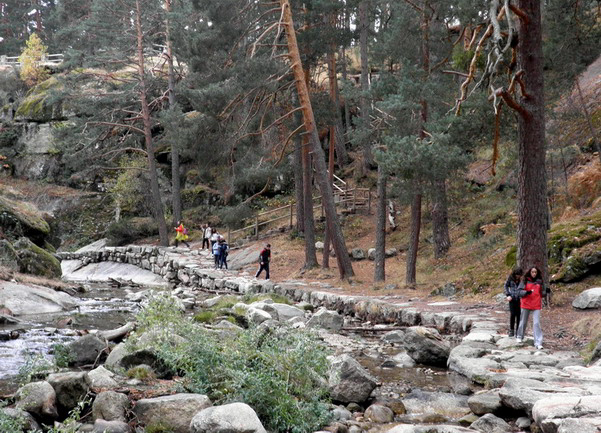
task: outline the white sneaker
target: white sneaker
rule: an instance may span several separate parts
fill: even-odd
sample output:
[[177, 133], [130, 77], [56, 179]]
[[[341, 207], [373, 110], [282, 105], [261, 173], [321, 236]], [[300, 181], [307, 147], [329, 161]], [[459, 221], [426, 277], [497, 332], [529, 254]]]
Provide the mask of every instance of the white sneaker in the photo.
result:
[[543, 350], [543, 346], [541, 345], [537, 345], [536, 348], [538, 350]]
[[523, 342], [523, 338], [516, 337], [516, 339], [517, 343], [521, 343]]

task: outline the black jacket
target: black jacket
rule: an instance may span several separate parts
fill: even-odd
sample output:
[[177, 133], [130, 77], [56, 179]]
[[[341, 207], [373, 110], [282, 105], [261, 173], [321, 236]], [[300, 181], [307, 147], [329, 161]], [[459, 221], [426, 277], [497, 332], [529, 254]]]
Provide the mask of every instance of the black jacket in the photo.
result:
[[511, 275], [510, 275], [507, 280], [504, 286], [505, 294], [507, 296], [511, 296], [513, 301], [519, 300], [520, 299], [519, 292], [519, 281], [517, 282], [513, 279]]

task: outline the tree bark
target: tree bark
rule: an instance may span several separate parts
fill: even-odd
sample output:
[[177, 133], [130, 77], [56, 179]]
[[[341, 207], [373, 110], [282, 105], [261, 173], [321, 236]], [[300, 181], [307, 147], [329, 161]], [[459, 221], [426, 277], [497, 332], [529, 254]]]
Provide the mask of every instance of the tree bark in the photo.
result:
[[518, 8], [527, 14], [528, 20], [520, 19], [519, 28], [518, 68], [524, 71], [525, 92], [528, 97], [521, 96], [519, 103], [525, 110], [518, 118], [518, 134], [519, 138], [518, 167], [518, 263], [524, 270], [536, 265], [542, 271], [544, 280], [548, 282], [547, 243], [547, 233], [549, 226], [545, 161], [544, 91], [541, 16], [541, 6], [539, 0], [518, 0]]
[[449, 233], [448, 218], [448, 208], [446, 188], [446, 183], [444, 179], [439, 181], [435, 181], [433, 185], [432, 204], [432, 222], [434, 245], [434, 253], [436, 260], [444, 257], [450, 248], [451, 244]]
[[[302, 151], [303, 147], [302, 142], [302, 137], [298, 133], [295, 139], [295, 147], [293, 157], [293, 164], [296, 205], [296, 229], [299, 234], [304, 232], [304, 202], [303, 179], [303, 160]], [[295, 121], [300, 124], [302, 121], [300, 113], [295, 112]]]
[[386, 227], [387, 199], [386, 195], [387, 180], [386, 175], [380, 163], [378, 166], [377, 191], [376, 224], [375, 255], [374, 281], [376, 282], [385, 281], [385, 269]]
[[[176, 141], [174, 139], [171, 144], [171, 157], [172, 179], [172, 195], [173, 221], [174, 227], [182, 218], [181, 190], [179, 152]], [[169, 107], [173, 110], [176, 102], [175, 93], [175, 73], [174, 69], [170, 25], [171, 0], [165, 0], [165, 7], [166, 17], [165, 21], [166, 37], [167, 62], [168, 66], [168, 87]]]
[[311, 103], [298, 48], [290, 6], [288, 0], [280, 0], [280, 4], [283, 10], [283, 23], [286, 28], [289, 56], [294, 75], [298, 95], [302, 110], [305, 127], [313, 154], [316, 167], [316, 177], [321, 193], [326, 216], [326, 223], [332, 237], [332, 242], [336, 255], [341, 279], [347, 279], [354, 275], [338, 216], [336, 211], [331, 183], [328, 179], [324, 153], [321, 147], [316, 127]]
[[367, 132], [370, 127], [370, 105], [368, 97], [369, 88], [368, 63], [368, 35], [369, 29], [368, 6], [368, 0], [362, 0], [359, 5], [360, 46], [361, 80], [361, 96], [360, 100], [361, 110], [361, 123], [364, 130], [362, 148], [363, 152], [362, 171], [361, 175], [367, 175], [373, 164], [373, 158], [370, 141], [367, 137]]
[[303, 194], [304, 198], [303, 203], [305, 251], [305, 260], [304, 269], [310, 269], [318, 266], [315, 244], [315, 229], [313, 209], [312, 178], [312, 172], [311, 155], [309, 151], [309, 137], [304, 134], [302, 149], [303, 187]]
[[411, 206], [411, 229], [409, 246], [407, 255], [406, 268], [406, 285], [410, 287], [415, 287], [416, 283], [416, 273], [417, 255], [418, 251], [421, 226], [421, 211], [422, 195], [419, 193], [414, 194]]
[[[333, 110], [334, 122], [330, 130], [330, 144], [336, 151], [337, 163], [340, 168], [344, 167], [348, 160], [348, 155], [345, 147], [345, 143], [343, 135], [343, 128], [340, 110], [340, 98], [338, 86], [335, 52], [336, 54], [336, 43], [332, 42], [329, 47], [327, 55], [330, 100], [332, 104]], [[330, 24], [333, 30], [336, 26], [336, 17], [332, 13], [330, 20]]]
[[148, 159], [150, 182], [153, 205], [154, 217], [159, 229], [160, 246], [169, 246], [166, 222], [165, 220], [161, 198], [155, 159], [154, 146], [152, 139], [150, 110], [147, 102], [146, 89], [143, 37], [143, 33], [141, 23], [141, 15], [140, 0], [136, 0], [136, 12], [135, 21], [137, 36], [137, 58], [138, 74], [140, 82], [140, 99], [142, 114], [145, 143]]

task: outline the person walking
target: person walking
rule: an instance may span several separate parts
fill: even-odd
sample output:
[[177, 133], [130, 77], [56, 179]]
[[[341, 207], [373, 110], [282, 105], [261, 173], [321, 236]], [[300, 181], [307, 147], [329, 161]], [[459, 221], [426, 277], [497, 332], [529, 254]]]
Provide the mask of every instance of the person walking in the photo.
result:
[[205, 249], [205, 244], [207, 249], [209, 249], [210, 245], [210, 239], [212, 235], [212, 229], [208, 223], [203, 225], [203, 238], [202, 245], [201, 249]]
[[220, 259], [219, 266], [220, 269], [225, 268], [227, 271], [228, 267], [227, 262], [227, 258], [229, 251], [229, 247], [227, 242], [225, 238], [221, 238], [219, 242], [219, 255]]
[[509, 337], [514, 337], [520, 323], [520, 312], [521, 310], [519, 293], [518, 289], [523, 272], [521, 268], [514, 268], [512, 272], [508, 277], [505, 283], [504, 288], [507, 302], [508, 300], [510, 314], [509, 327]]
[[533, 321], [533, 327], [534, 345], [538, 350], [542, 350], [543, 336], [542, 330], [540, 324], [540, 314], [542, 306], [542, 298], [548, 294], [548, 290], [545, 290], [540, 270], [536, 267], [532, 267], [526, 273], [521, 280], [518, 288], [521, 299], [521, 317], [519, 327], [516, 336], [517, 342], [522, 343], [530, 315], [532, 315]]
[[184, 244], [189, 248], [191, 247], [187, 241], [188, 237], [187, 230], [184, 226], [182, 221], [178, 221], [178, 226], [174, 228], [176, 232], [175, 242], [175, 246], [177, 249], [179, 242], [185, 243]]
[[211, 250], [214, 254], [214, 245], [218, 242], [220, 237], [220, 233], [215, 229], [212, 229], [211, 235], [209, 239], [210, 239], [211, 246]]
[[264, 279], [269, 280], [270, 278], [270, 274], [269, 267], [271, 256], [271, 248], [270, 244], [266, 244], [262, 251], [260, 252], [259, 259], [259, 268], [254, 278], [258, 278], [262, 271], [265, 270], [266, 275]]
[[218, 269], [220, 262], [220, 253], [219, 244], [218, 240], [214, 242], [212, 241], [212, 251], [214, 258], [214, 269]]

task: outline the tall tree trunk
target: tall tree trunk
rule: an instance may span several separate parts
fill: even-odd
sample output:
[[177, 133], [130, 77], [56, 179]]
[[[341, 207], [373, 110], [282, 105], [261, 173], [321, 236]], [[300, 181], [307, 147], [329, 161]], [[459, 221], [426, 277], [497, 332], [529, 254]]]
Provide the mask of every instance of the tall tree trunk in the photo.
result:
[[[336, 44], [334, 40], [330, 44], [327, 55], [329, 86], [329, 92], [333, 110], [334, 122], [331, 128], [330, 135], [330, 145], [334, 145], [337, 161], [339, 167], [344, 167], [348, 160], [348, 155], [345, 146], [342, 121], [340, 109], [340, 98], [338, 86], [336, 62]], [[333, 30], [336, 28], [336, 15], [333, 13], [330, 18], [330, 24]]]
[[448, 208], [446, 188], [446, 184], [445, 180], [434, 181], [433, 187], [432, 202], [432, 222], [434, 245], [434, 253], [436, 260], [444, 257], [450, 248], [451, 244], [449, 233], [448, 216]]
[[160, 194], [154, 149], [154, 145], [152, 139], [150, 110], [147, 102], [144, 58], [143, 47], [143, 33], [141, 23], [141, 15], [140, 0], [136, 0], [136, 13], [135, 20], [137, 36], [137, 61], [139, 80], [140, 96], [145, 144], [148, 157], [148, 164], [154, 215], [159, 230], [160, 246], [169, 246], [167, 228]]
[[326, 222], [332, 238], [332, 242], [336, 256], [341, 279], [347, 279], [354, 275], [350, 259], [335, 206], [332, 186], [328, 179], [324, 153], [320, 143], [316, 127], [311, 103], [298, 48], [290, 6], [288, 0], [279, 0], [283, 11], [283, 23], [286, 28], [289, 55], [299, 99], [302, 109], [305, 127], [310, 142], [316, 168], [316, 177], [321, 193], [326, 216]]
[[303, 202], [304, 208], [303, 212], [304, 218], [305, 261], [304, 268], [310, 269], [318, 266], [315, 244], [315, 229], [313, 207], [312, 178], [313, 170], [312, 171], [311, 155], [309, 151], [309, 136], [303, 135], [302, 156], [303, 182], [303, 194], [304, 198]]
[[406, 264], [406, 285], [410, 287], [415, 287], [416, 283], [416, 271], [417, 257], [419, 245], [419, 241], [421, 226], [421, 217], [422, 195], [419, 193], [414, 194], [411, 206], [411, 220], [410, 224], [411, 228], [410, 238]]
[[370, 127], [370, 103], [368, 97], [369, 88], [368, 63], [368, 38], [369, 28], [368, 5], [368, 0], [362, 0], [359, 5], [360, 46], [361, 80], [361, 96], [360, 100], [361, 110], [361, 119], [363, 134], [362, 151], [363, 149], [362, 175], [367, 175], [373, 164], [373, 159], [370, 141], [368, 137], [368, 131]]
[[[172, 179], [172, 195], [173, 221], [174, 225], [182, 219], [181, 189], [180, 174], [179, 152], [176, 140], [173, 140], [171, 144], [171, 157]], [[173, 56], [170, 29], [171, 0], [165, 0], [165, 6], [166, 18], [165, 22], [166, 34], [167, 63], [168, 65], [168, 93], [170, 109], [174, 109], [176, 101], [175, 94], [175, 74], [173, 62]]]
[[[345, 98], [344, 103], [344, 109], [345, 131], [344, 129], [345, 145], [348, 141], [348, 137], [351, 127], [351, 119], [350, 106], [348, 102], [347, 98]], [[342, 47], [340, 56], [342, 64], [341, 65], [341, 70], [343, 82], [345, 86], [348, 84], [346, 51], [344, 47]], [[350, 29], [350, 14], [348, 5], [349, 4], [345, 5], [344, 18], [344, 30], [347, 31]]]
[[[302, 136], [297, 134], [295, 138], [295, 147], [293, 157], [293, 164], [296, 206], [296, 229], [299, 234], [302, 233], [304, 237], [304, 203], [303, 180], [303, 158], [302, 151], [303, 147], [302, 142]], [[302, 121], [300, 113], [295, 112], [295, 120], [299, 125]]]
[[528, 97], [521, 97], [519, 102], [525, 110], [518, 118], [519, 151], [518, 151], [518, 262], [523, 269], [535, 266], [539, 267], [545, 280], [548, 281], [547, 256], [547, 232], [549, 225], [545, 161], [545, 142], [544, 97], [541, 14], [541, 3], [537, 0], [518, 0], [518, 7], [528, 15], [528, 21], [520, 20], [519, 29], [518, 68], [524, 71], [525, 93]]
[[378, 166], [377, 191], [376, 226], [375, 260], [374, 277], [375, 282], [385, 281], [385, 269], [386, 227], [387, 200], [386, 196], [387, 178], [381, 163]]

